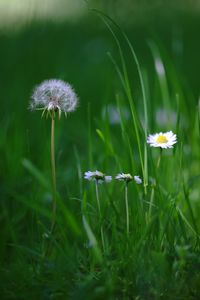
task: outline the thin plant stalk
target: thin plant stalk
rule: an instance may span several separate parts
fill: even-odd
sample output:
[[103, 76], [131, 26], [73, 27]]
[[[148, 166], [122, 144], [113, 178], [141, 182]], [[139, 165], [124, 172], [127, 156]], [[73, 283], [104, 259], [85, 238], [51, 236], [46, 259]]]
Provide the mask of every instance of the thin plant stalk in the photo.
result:
[[[98, 180], [95, 181], [96, 193], [96, 197], [98, 209], [100, 218], [100, 222], [102, 222], [101, 208], [100, 206], [99, 195], [98, 184]], [[101, 223], [101, 227], [100, 230], [101, 234], [102, 246], [105, 253], [105, 243], [104, 236], [103, 227]]]
[[[56, 176], [55, 157], [55, 115], [53, 112], [51, 115], [51, 165], [52, 183], [52, 194], [53, 198], [52, 207], [52, 217], [50, 230], [50, 234], [52, 234], [53, 231], [55, 226], [56, 220], [57, 200], [56, 202]], [[44, 258], [50, 254], [51, 250], [51, 244], [50, 239], [47, 246], [47, 248], [44, 252], [43, 258], [44, 256]]]
[[[157, 184], [156, 179], [153, 184], [152, 190], [151, 193], [150, 201], [149, 210], [149, 221], [150, 221], [152, 209], [154, 199], [155, 191], [154, 192], [155, 188], [156, 184]], [[158, 159], [156, 165], [156, 172], [158, 172], [161, 160], [162, 154], [162, 148], [160, 148], [160, 151]], [[156, 177], [157, 179], [157, 176]]]
[[125, 186], [125, 198], [126, 214], [126, 224], [127, 238], [129, 235], [129, 212], [128, 197], [128, 184], [126, 181]]
[[51, 164], [52, 182], [52, 188], [53, 200], [52, 211], [52, 215], [51, 232], [52, 232], [54, 228], [56, 220], [57, 200], [56, 202], [56, 175], [55, 158], [55, 118], [54, 113], [51, 118]]
[[162, 153], [162, 148], [160, 148], [160, 151], [157, 163], [156, 167], [156, 171], [158, 171], [160, 164]]

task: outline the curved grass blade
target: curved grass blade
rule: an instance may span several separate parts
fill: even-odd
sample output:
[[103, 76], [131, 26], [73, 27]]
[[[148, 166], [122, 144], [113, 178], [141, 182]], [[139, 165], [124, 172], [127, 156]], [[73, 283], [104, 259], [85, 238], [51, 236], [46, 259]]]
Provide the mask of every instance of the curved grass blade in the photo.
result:
[[[91, 10], [99, 14], [102, 18], [104, 22], [112, 34], [117, 44], [119, 50], [122, 66], [124, 79], [122, 83], [125, 88], [126, 93], [128, 98], [131, 110], [136, 136], [138, 147], [143, 177], [145, 193], [146, 195], [146, 188], [148, 184], [148, 175], [147, 152], [147, 145], [146, 143], [148, 127], [148, 119], [147, 100], [144, 82], [140, 65], [135, 52], [132, 45], [127, 36], [117, 23], [108, 16], [100, 11], [95, 9]], [[143, 100], [144, 114], [144, 133], [145, 137], [144, 146], [144, 160], [142, 157], [141, 145], [139, 135], [138, 137], [139, 132], [138, 119], [130, 87], [127, 70], [123, 53], [119, 40], [114, 32], [108, 23], [105, 19], [109, 20], [121, 33], [130, 49], [131, 53], [136, 64], [137, 69], [139, 77], [142, 93]], [[122, 81], [122, 77], [120, 74], [120, 78]], [[119, 67], [118, 69], [118, 75], [119, 73]]]
[[102, 257], [100, 249], [99, 249], [97, 241], [95, 236], [88, 222], [87, 221], [85, 216], [83, 214], [82, 219], [84, 228], [89, 241], [89, 244], [93, 251], [95, 257], [98, 262], [101, 262], [102, 261]]

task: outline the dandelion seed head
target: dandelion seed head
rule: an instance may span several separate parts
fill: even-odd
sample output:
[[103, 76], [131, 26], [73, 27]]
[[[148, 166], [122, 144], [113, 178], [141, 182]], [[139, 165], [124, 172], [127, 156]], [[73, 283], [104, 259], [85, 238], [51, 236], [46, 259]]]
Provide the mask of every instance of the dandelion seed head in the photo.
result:
[[177, 138], [176, 133], [175, 135], [172, 131], [168, 131], [170, 132], [162, 133], [162, 132], [151, 135], [149, 135], [147, 139], [147, 143], [150, 144], [151, 147], [158, 147], [166, 149], [169, 148], [173, 148], [173, 146], [176, 142], [177, 144]]
[[78, 100], [77, 96], [75, 92], [69, 83], [67, 83], [61, 80], [53, 79], [49, 79], [51, 80], [46, 80], [37, 86], [35, 88], [32, 95], [31, 99], [30, 108], [33, 110], [39, 108], [43, 108], [44, 110], [51, 111], [58, 111], [67, 113], [75, 110], [77, 106]]

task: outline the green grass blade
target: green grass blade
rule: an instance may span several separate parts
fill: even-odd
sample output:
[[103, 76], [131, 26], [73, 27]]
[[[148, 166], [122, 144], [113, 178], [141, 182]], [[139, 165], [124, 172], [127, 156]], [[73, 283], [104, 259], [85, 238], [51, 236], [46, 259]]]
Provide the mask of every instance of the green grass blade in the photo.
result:
[[88, 222], [87, 221], [85, 216], [83, 215], [82, 219], [84, 228], [89, 241], [89, 245], [92, 249], [95, 257], [98, 262], [102, 262], [102, 257], [100, 249], [99, 249], [97, 241], [95, 236]]
[[176, 209], [178, 213], [184, 222], [191, 231], [196, 237], [200, 238], [200, 237], [196, 231], [192, 226], [184, 215], [179, 207], [176, 207]]
[[[147, 100], [144, 82], [140, 65], [135, 52], [132, 45], [127, 36], [116, 22], [109, 17], [105, 14], [97, 10], [93, 10], [101, 16], [104, 22], [110, 31], [114, 38], [118, 47], [121, 60], [124, 80], [123, 79], [123, 84], [125, 87], [126, 92], [129, 102], [133, 119], [137, 142], [143, 176], [144, 189], [146, 195], [146, 188], [148, 184], [148, 163], [147, 142], [146, 144], [148, 129], [148, 119]], [[135, 61], [139, 77], [142, 93], [144, 113], [144, 133], [145, 137], [144, 146], [144, 160], [142, 157], [141, 143], [139, 135], [138, 119], [131, 91], [130, 86], [126, 65], [122, 49], [119, 40], [114, 32], [111, 27], [106, 20], [106, 19], [110, 21], [122, 34], [129, 47], [134, 60]], [[119, 78], [122, 78], [121, 74]], [[119, 68], [118, 73], [119, 75]]]
[[42, 173], [35, 167], [31, 161], [27, 159], [23, 159], [22, 161], [22, 165], [33, 175], [44, 188], [49, 189], [50, 189], [50, 185], [48, 181]]
[[[114, 22], [109, 17], [102, 13], [97, 10], [92, 10], [98, 13], [101, 17], [103, 21], [111, 33], [117, 45], [119, 52], [122, 67], [123, 73], [123, 84], [125, 88], [125, 90], [129, 103], [131, 111], [134, 127], [137, 142], [140, 160], [143, 175], [144, 177], [144, 165], [142, 153], [140, 137], [139, 132], [139, 125], [140, 123], [138, 119], [136, 111], [134, 102], [131, 91], [128, 75], [125, 61], [122, 49], [119, 40], [109, 24], [106, 20], [107, 19], [113, 23], [114, 25]], [[122, 76], [119, 77], [122, 78]], [[119, 75], [119, 70], [118, 73]]]

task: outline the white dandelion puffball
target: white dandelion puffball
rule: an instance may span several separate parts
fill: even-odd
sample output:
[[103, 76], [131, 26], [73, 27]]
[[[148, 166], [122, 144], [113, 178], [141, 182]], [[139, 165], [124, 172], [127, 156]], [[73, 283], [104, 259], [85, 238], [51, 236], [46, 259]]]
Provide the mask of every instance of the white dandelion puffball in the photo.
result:
[[84, 178], [90, 181], [93, 180], [95, 180], [100, 183], [105, 182], [110, 182], [112, 180], [112, 176], [107, 176], [103, 173], [99, 171], [95, 170], [97, 171], [88, 171], [84, 173]]
[[158, 147], [166, 149], [169, 148], [173, 148], [173, 146], [176, 142], [177, 144], [177, 138], [176, 133], [175, 135], [172, 131], [168, 131], [170, 132], [162, 133], [162, 132], [151, 135], [149, 135], [147, 139], [147, 143], [150, 144], [151, 147]]
[[39, 108], [43, 108], [45, 110], [50, 111], [55, 110], [53, 111], [65, 112], [65, 113], [74, 111], [76, 109], [78, 101], [78, 98], [75, 92], [69, 83], [67, 83], [61, 80], [53, 79], [49, 79], [51, 80], [46, 80], [37, 86], [36, 86], [34, 90], [31, 98], [31, 102], [30, 106], [32, 110]]
[[137, 184], [142, 184], [142, 179], [137, 175], [133, 177], [135, 178], [134, 179]]

